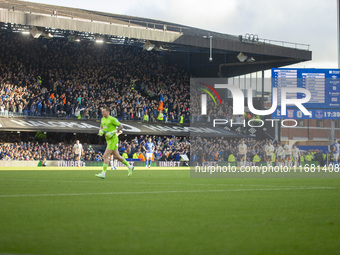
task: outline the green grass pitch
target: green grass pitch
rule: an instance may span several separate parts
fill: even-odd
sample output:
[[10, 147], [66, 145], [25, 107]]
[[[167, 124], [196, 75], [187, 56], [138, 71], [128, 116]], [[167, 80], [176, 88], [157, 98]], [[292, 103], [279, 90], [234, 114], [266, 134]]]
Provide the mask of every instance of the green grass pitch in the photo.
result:
[[191, 178], [188, 170], [177, 171], [147, 170], [140, 168], [129, 178], [126, 170], [108, 171], [105, 181], [94, 176], [99, 170], [35, 171], [20, 171], [10, 170], [0, 171], [0, 254], [34, 254], [38, 255], [69, 254], [191, 254], [195, 255], [208, 254], [339, 254], [340, 248], [340, 179], [295, 179], [291, 178], [283, 179], [276, 178], [260, 179], [203, 179]]

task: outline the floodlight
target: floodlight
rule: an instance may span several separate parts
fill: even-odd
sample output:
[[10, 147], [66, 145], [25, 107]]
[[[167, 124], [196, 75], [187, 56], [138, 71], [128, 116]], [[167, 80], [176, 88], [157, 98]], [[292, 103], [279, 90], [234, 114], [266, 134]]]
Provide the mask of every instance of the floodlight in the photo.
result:
[[44, 32], [36, 27], [33, 27], [30, 32], [33, 37], [34, 38], [36, 39], [39, 38], [43, 33]]
[[143, 50], [150, 51], [155, 47], [155, 44], [153, 44], [149, 41], [146, 41], [144, 45], [143, 46]]
[[248, 56], [244, 55], [241, 51], [237, 56], [238, 60], [241, 62], [243, 62], [247, 60]]

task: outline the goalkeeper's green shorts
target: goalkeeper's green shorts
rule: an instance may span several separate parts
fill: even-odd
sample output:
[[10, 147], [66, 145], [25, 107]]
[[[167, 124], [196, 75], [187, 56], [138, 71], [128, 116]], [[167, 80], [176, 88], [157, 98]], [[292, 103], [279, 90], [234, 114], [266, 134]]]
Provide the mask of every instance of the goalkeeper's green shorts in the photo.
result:
[[110, 139], [105, 140], [107, 141], [107, 145], [106, 149], [113, 150], [113, 151], [117, 149], [118, 149], [118, 141], [119, 141], [117, 136], [115, 135]]

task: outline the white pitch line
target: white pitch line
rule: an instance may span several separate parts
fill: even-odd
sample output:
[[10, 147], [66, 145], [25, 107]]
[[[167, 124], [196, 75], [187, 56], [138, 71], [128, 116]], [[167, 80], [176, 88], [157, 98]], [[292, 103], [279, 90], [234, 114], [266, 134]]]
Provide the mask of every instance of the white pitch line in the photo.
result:
[[34, 254], [29, 254], [15, 253], [0, 253], [0, 255], [32, 255]]
[[[145, 182], [133, 181], [129, 182], [118, 180], [99, 180], [97, 177], [96, 179], [91, 181], [77, 180], [67, 180], [45, 179], [17, 179], [13, 178], [11, 179], [0, 179], [0, 183], [2, 181], [12, 181], [43, 182], [55, 182], [78, 183], [101, 183], [99, 184], [108, 183], [130, 184], [161, 185], [173, 185], [196, 186], [228, 186], [251, 187], [256, 187], [281, 188], [309, 188], [311, 187], [301, 186], [294, 186], [296, 185], [288, 186], [269, 185], [261, 184], [245, 184], [223, 183], [177, 183], [155, 182]], [[330, 188], [337, 188], [335, 187], [328, 187], [316, 186], [315, 188], [325, 189]]]
[[125, 192], [116, 192], [94, 193], [71, 193], [49, 194], [22, 194], [4, 195], [0, 195], [0, 198], [4, 198], [25, 197], [42, 197], [63, 196], [79, 196], [102, 195], [124, 195], [129, 194], [127, 195], [136, 194], [155, 194], [178, 193], [195, 193], [218, 192], [233, 192], [256, 191], [279, 191], [302, 190], [307, 190], [330, 189], [334, 189], [336, 188], [327, 187], [319, 188], [310, 187], [308, 188], [290, 188], [258, 189], [237, 189], [215, 190], [186, 190], [178, 191], [180, 190], [164, 191], [147, 191]]

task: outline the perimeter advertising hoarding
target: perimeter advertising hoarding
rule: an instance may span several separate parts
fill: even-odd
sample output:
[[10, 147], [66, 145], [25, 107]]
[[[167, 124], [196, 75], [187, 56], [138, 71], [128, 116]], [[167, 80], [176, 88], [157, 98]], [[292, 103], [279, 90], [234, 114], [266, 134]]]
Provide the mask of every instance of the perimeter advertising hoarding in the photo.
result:
[[[83, 120], [51, 118], [0, 118], [0, 131], [11, 131], [46, 132], [85, 133], [94, 134], [98, 133], [100, 124], [99, 120]], [[224, 129], [220, 127], [213, 127], [200, 124], [190, 126], [186, 124], [168, 123], [156, 123], [132, 121], [122, 121], [123, 131], [126, 134], [136, 135], [140, 134], [145, 135], [166, 135], [187, 136], [191, 133], [195, 133], [196, 135], [211, 136], [221, 136], [238, 137], [240, 135], [232, 131]]]

